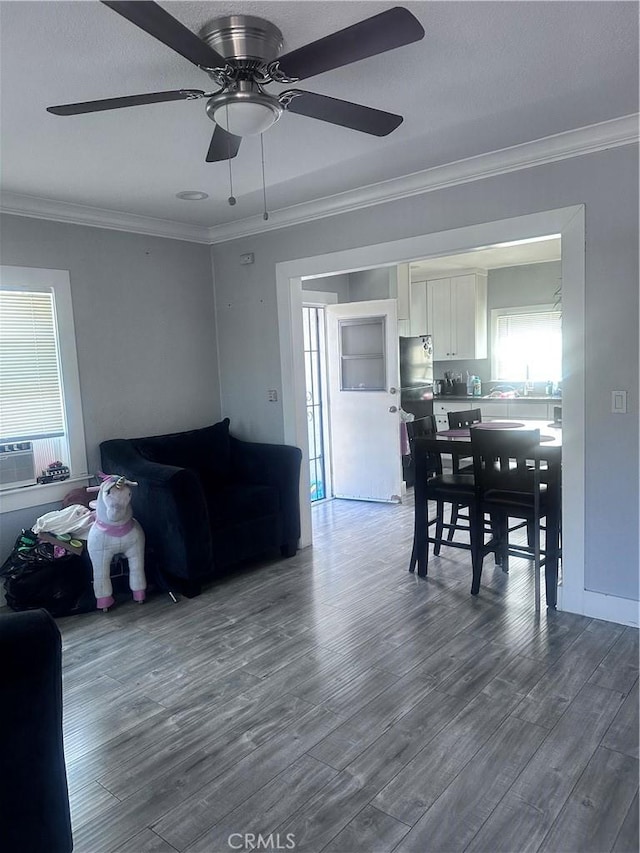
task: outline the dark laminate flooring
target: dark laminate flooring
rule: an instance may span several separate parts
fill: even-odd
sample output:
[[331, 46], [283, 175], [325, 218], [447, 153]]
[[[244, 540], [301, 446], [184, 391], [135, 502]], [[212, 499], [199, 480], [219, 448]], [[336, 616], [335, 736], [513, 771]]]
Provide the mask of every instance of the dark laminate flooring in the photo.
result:
[[513, 559], [508, 576], [486, 561], [480, 597], [470, 597], [469, 552], [448, 549], [431, 561], [426, 581], [408, 573], [412, 525], [412, 500], [400, 507], [337, 500], [314, 508], [315, 545], [289, 560], [271, 561], [207, 586], [200, 597], [175, 604], [158, 594], [141, 607], [126, 599], [112, 611], [57, 620], [63, 634], [65, 743], [76, 853], [221, 853], [244, 848], [242, 836], [252, 833], [254, 848], [347, 853], [502, 851], [625, 851], [638, 851], [638, 632], [631, 628], [559, 612], [534, 614], [531, 564]]

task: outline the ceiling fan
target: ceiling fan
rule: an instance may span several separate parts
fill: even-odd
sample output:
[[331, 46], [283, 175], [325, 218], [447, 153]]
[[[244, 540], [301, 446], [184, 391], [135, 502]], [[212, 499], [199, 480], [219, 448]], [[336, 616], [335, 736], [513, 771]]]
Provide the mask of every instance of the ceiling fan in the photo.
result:
[[394, 131], [403, 121], [402, 116], [354, 103], [297, 89], [289, 89], [275, 96], [263, 91], [268, 83], [289, 84], [423, 39], [424, 30], [415, 17], [403, 7], [395, 7], [280, 56], [283, 40], [280, 30], [269, 21], [250, 15], [230, 15], [212, 20], [196, 35], [156, 3], [145, 0], [122, 2], [102, 0], [104, 4], [187, 59], [209, 75], [220, 88], [210, 93], [195, 89], [183, 89], [47, 107], [47, 112], [65, 116], [175, 100], [207, 99], [206, 112], [216, 125], [206, 157], [207, 163], [236, 157], [243, 136], [263, 133], [279, 119], [284, 110], [381, 137]]

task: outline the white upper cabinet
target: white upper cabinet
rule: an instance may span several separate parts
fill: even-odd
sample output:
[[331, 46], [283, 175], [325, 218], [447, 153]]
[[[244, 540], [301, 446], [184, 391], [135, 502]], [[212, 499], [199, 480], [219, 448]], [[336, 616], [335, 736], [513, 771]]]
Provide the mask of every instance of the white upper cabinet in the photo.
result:
[[426, 281], [426, 327], [425, 332], [433, 335], [434, 361], [487, 358], [487, 276], [479, 273], [471, 273]]

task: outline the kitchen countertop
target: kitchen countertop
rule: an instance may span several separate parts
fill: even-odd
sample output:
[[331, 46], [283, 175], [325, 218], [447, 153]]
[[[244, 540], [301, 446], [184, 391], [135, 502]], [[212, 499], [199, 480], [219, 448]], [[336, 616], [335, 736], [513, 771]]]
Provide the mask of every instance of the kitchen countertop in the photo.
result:
[[553, 402], [561, 404], [563, 397], [548, 396], [544, 395], [540, 396], [498, 397], [493, 397], [486, 395], [481, 396], [461, 395], [455, 395], [440, 395], [434, 396], [434, 401], [450, 402], [463, 401], [471, 401], [516, 402]]

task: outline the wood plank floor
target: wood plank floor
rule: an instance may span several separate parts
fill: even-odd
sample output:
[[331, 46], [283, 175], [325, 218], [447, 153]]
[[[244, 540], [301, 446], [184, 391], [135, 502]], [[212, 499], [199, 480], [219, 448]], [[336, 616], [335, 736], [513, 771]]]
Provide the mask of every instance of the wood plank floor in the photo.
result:
[[400, 507], [337, 500], [314, 508], [315, 545], [289, 560], [271, 561], [207, 586], [200, 597], [175, 604], [159, 594], [142, 606], [123, 599], [113, 611], [57, 620], [63, 635], [65, 743], [76, 853], [224, 853], [244, 847], [245, 833], [256, 848], [337, 853], [530, 851], [638, 853], [638, 631], [618, 625], [557, 612], [534, 614], [531, 564], [513, 559], [508, 576], [486, 560], [480, 597], [470, 597], [469, 552], [448, 548], [430, 562], [427, 580], [408, 574], [413, 512], [410, 499]]

